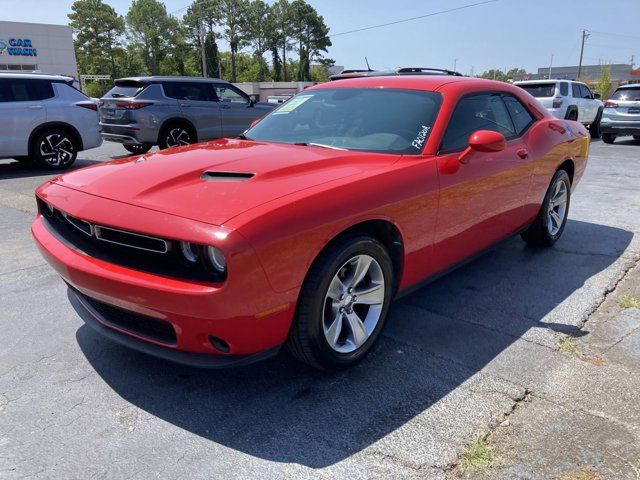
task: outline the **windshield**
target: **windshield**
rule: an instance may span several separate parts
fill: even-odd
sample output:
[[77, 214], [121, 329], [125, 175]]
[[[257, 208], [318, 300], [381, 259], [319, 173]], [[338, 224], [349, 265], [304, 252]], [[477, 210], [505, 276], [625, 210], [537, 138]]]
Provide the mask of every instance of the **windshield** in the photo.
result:
[[140, 82], [122, 81], [119, 82], [117, 81], [114, 87], [108, 91], [105, 95], [105, 97], [110, 98], [134, 97], [142, 90], [143, 86]]
[[245, 136], [251, 140], [322, 146], [344, 149], [399, 154], [420, 154], [431, 129], [441, 102], [441, 95], [436, 92], [392, 89], [337, 88], [308, 91], [299, 94], [283, 104], [246, 132]]
[[617, 89], [611, 97], [612, 100], [625, 101], [636, 101], [640, 100], [640, 88], [626, 88], [622, 89]]
[[555, 83], [541, 83], [537, 84], [522, 84], [518, 85], [518, 86], [537, 98], [553, 97], [555, 93]]

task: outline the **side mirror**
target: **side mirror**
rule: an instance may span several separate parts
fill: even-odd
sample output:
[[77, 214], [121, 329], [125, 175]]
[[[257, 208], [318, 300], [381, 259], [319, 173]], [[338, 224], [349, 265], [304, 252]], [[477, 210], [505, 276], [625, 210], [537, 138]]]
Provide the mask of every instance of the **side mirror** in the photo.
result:
[[463, 164], [467, 164], [469, 160], [467, 157], [472, 151], [483, 152], [496, 152], [504, 150], [506, 147], [506, 138], [501, 133], [487, 130], [478, 130], [469, 136], [469, 145], [458, 157], [459, 162]]
[[253, 107], [255, 105], [255, 101], [253, 99], [249, 98], [247, 106], [247, 108]]
[[595, 99], [600, 99], [601, 97], [602, 96], [598, 93], [593, 93], [594, 100]]

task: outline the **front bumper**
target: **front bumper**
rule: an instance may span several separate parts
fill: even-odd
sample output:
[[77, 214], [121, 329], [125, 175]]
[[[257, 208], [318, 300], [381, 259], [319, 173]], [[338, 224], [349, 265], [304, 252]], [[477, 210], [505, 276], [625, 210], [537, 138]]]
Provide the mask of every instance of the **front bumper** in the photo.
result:
[[600, 127], [600, 134], [613, 134], [621, 136], [640, 135], [640, 122], [613, 122], [605, 121], [601, 120]]
[[279, 345], [251, 355], [214, 355], [193, 353], [167, 348], [141, 340], [108, 327], [109, 320], [101, 315], [75, 290], [69, 287], [67, 294], [70, 302], [83, 321], [97, 332], [115, 342], [137, 351], [173, 362], [193, 367], [204, 368], [224, 368], [236, 366], [241, 366], [261, 361], [276, 355], [280, 349]]
[[[237, 362], [246, 363], [247, 357], [264, 352], [274, 352], [286, 339], [294, 312], [297, 291], [278, 293], [273, 291], [253, 250], [237, 232], [230, 232], [224, 246], [228, 255], [229, 277], [223, 284], [173, 278], [168, 276], [136, 270], [92, 257], [68, 244], [51, 231], [42, 217], [38, 214], [31, 228], [36, 243], [46, 261], [57, 271], [64, 281], [82, 296], [131, 314], [170, 324], [175, 334], [175, 342], [164, 342], [142, 332], [119, 327], [116, 323], [100, 315], [92, 315], [93, 321], [86, 319], [86, 308], [77, 310], [88, 324], [100, 323], [102, 332], [109, 330], [112, 338], [135, 348], [142, 343], [149, 345], [142, 351], [183, 363], [204, 364], [198, 355], [214, 356], [208, 363], [221, 366]], [[207, 243], [205, 235], [211, 235], [212, 226], [134, 206], [96, 197], [53, 184], [49, 184], [38, 189], [39, 196], [68, 214], [105, 224], [117, 212], [120, 228], [158, 235], [151, 230], [154, 224], [188, 241]], [[228, 351], [220, 351], [211, 338], [222, 339], [228, 346]]]

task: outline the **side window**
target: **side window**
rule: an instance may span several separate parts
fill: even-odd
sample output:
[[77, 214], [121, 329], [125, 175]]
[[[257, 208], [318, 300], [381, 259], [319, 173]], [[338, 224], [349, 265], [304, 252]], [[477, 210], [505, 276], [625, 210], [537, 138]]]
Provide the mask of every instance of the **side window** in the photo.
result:
[[217, 85], [214, 87], [219, 101], [224, 102], [248, 104], [248, 97], [240, 93], [239, 91], [232, 87], [227, 85]]
[[0, 102], [19, 102], [33, 100], [30, 94], [29, 81], [25, 79], [0, 79]]
[[210, 84], [197, 82], [190, 83], [184, 82], [167, 82], [162, 85], [166, 96], [176, 99], [181, 100], [206, 101], [216, 101]]
[[12, 92], [10, 86], [10, 81], [7, 79], [0, 79], [0, 103], [4, 103], [8, 102], [13, 101], [13, 97]]
[[590, 90], [589, 89], [586, 85], [580, 85], [580, 87], [582, 94], [582, 98], [588, 99], [592, 99], [592, 95]]
[[563, 96], [567, 96], [569, 92], [568, 83], [566, 82], [561, 82], [559, 83], [560, 87], [560, 94]]
[[469, 135], [478, 130], [489, 130], [501, 133], [507, 138], [515, 136], [515, 130], [508, 111], [500, 95], [492, 94], [480, 94], [462, 98], [456, 106], [450, 120], [442, 142], [441, 151], [446, 152], [461, 150], [468, 146]]
[[579, 84], [575, 83], [573, 83], [571, 84], [572, 88], [572, 96], [575, 98], [582, 98], [582, 94], [579, 87], [580, 87]]
[[30, 80], [31, 94], [31, 98], [34, 100], [44, 100], [49, 99], [54, 97], [54, 91], [51, 82], [46, 80]]
[[503, 99], [508, 110], [514, 125], [516, 134], [520, 135], [533, 123], [534, 119], [533, 117], [520, 101], [516, 97], [509, 95], [505, 95]]

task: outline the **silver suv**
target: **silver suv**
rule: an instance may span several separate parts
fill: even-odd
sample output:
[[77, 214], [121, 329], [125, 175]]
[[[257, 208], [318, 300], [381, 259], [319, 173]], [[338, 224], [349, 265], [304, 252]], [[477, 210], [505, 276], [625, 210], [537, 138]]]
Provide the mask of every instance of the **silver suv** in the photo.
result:
[[616, 136], [632, 135], [635, 140], [640, 140], [640, 84], [630, 84], [619, 87], [605, 104], [601, 122], [602, 140], [606, 143], [614, 143]]
[[100, 100], [100, 126], [105, 140], [121, 143], [131, 153], [144, 153], [157, 144], [161, 149], [224, 137], [238, 136], [254, 121], [273, 109], [277, 105], [255, 102], [234, 85], [219, 79], [195, 77], [151, 77], [121, 78], [115, 81], [115, 86]]
[[14, 158], [20, 161], [35, 161], [38, 166], [53, 169], [61, 169], [69, 167], [76, 159], [78, 152], [84, 150], [100, 146], [102, 141], [98, 124], [97, 100], [88, 97], [73, 87], [73, 78], [54, 75], [15, 73], [0, 73], [0, 158]]

